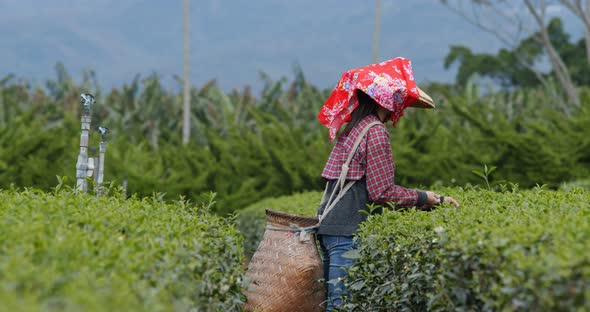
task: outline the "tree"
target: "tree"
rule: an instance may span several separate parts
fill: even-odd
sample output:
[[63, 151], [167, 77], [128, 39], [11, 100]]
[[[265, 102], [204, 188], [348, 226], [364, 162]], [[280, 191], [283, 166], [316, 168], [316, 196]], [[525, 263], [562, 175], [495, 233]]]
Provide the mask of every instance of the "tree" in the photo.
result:
[[545, 24], [547, 5], [546, 1], [540, 1], [538, 6], [533, 5], [532, 0], [524, 0], [525, 4], [529, 11], [533, 16], [538, 26], [539, 30], [537, 37], [539, 41], [543, 44], [551, 62], [552, 63], [554, 72], [564, 89], [570, 101], [579, 106], [580, 101], [577, 92], [573, 83], [567, 67], [558, 53], [552, 42], [546, 27]]
[[[452, 46], [445, 59], [445, 69], [454, 64], [459, 64], [456, 79], [456, 83], [460, 86], [464, 86], [470, 77], [476, 74], [491, 79], [502, 87], [529, 87], [542, 85], [543, 80], [554, 73], [550, 72], [540, 72], [535, 73], [530, 69], [540, 62], [545, 54], [543, 45], [535, 39], [539, 34], [535, 33], [519, 42], [514, 50], [502, 49], [495, 55], [484, 53], [475, 55], [468, 47], [460, 46]], [[589, 85], [590, 70], [585, 55], [584, 40], [571, 44], [569, 36], [565, 31], [562, 21], [558, 18], [553, 18], [547, 26], [546, 31], [553, 46], [555, 46], [559, 55], [563, 60], [572, 76], [573, 82], [577, 85]], [[538, 75], [543, 79], [537, 79]]]
[[590, 5], [587, 1], [577, 0], [560, 0], [561, 3], [580, 19], [583, 23], [585, 30], [585, 38], [586, 58], [588, 63], [590, 63]]
[[[575, 106], [579, 106], [579, 96], [566, 65], [553, 44], [546, 26], [548, 2], [543, 0], [523, 0], [520, 4], [514, 1], [498, 0], [482, 0], [458, 1], [440, 0], [443, 4], [475, 26], [493, 35], [508, 47], [517, 52], [516, 46], [521, 40], [522, 33], [534, 34], [534, 40], [541, 44], [547, 55], [552, 66], [554, 75], [557, 79], [566, 95], [567, 101]], [[516, 52], [514, 56], [519, 65], [529, 68], [543, 85], [547, 85], [546, 79], [537, 68], [531, 65], [526, 56]], [[529, 15], [511, 14], [524, 8]], [[463, 7], [466, 2], [470, 4], [470, 10]], [[505, 24], [509, 28], [502, 28]]]

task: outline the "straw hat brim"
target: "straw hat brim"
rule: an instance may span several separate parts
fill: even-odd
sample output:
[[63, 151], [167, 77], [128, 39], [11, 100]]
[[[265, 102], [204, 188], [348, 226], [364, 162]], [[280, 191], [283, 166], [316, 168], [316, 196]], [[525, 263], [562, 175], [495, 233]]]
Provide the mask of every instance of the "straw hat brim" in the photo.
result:
[[435, 108], [435, 104], [432, 98], [425, 92], [419, 88], [418, 87], [419, 95], [419, 99], [414, 102], [414, 103], [410, 105], [410, 107], [421, 108], [430, 109]]

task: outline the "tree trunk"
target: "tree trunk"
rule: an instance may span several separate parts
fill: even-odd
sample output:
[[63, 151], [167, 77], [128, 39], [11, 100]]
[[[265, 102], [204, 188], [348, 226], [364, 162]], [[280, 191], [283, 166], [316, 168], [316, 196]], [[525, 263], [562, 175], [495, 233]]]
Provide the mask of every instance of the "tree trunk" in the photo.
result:
[[571, 11], [575, 15], [580, 18], [584, 26], [585, 34], [584, 33], [586, 52], [587, 60], [590, 65], [590, 6], [588, 2], [584, 1], [584, 4], [582, 4], [582, 0], [561, 0], [561, 3]]
[[577, 92], [570, 75], [567, 67], [551, 42], [547, 30], [545, 26], [544, 17], [546, 7], [544, 2], [542, 2], [542, 6], [539, 13], [530, 0], [524, 0], [525, 3], [529, 11], [533, 16], [539, 27], [540, 33], [540, 41], [547, 51], [551, 63], [557, 77], [565, 92], [570, 103], [579, 106], [580, 102]]
[[[512, 34], [503, 32], [496, 24], [489, 26], [484, 23], [482, 19], [479, 18], [479, 13], [473, 18], [466, 14], [464, 9], [455, 7], [446, 0], [440, 0], [442, 4], [446, 6], [464, 19], [469, 23], [494, 36], [502, 43], [509, 47], [515, 47], [516, 38], [512, 38]], [[544, 87], [548, 90], [552, 90], [550, 94], [555, 101], [562, 101], [564, 98], [553, 91], [554, 89], [550, 87], [547, 80], [539, 69], [535, 68], [534, 64], [530, 64], [523, 56], [516, 52], [515, 56], [518, 63], [522, 66], [530, 70]], [[491, 9], [494, 12], [491, 14], [499, 14], [502, 10], [498, 8], [493, 8], [493, 4], [490, 2], [480, 2], [475, 0], [471, 0], [474, 4]], [[523, 21], [519, 19], [515, 19], [511, 17], [503, 21], [510, 24], [519, 29], [522, 28]], [[471, 12], [476, 12], [475, 8], [472, 8]]]

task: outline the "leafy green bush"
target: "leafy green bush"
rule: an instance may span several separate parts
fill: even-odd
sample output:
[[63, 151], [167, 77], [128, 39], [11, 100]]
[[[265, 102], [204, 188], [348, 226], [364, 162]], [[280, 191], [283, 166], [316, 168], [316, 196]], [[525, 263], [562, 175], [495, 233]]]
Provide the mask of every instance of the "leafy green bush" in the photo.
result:
[[240, 211], [236, 219], [237, 226], [244, 237], [244, 250], [248, 256], [253, 254], [257, 247], [264, 233], [265, 219], [265, 209], [270, 209], [282, 212], [312, 217], [316, 214], [323, 192], [315, 191], [273, 198], [268, 198], [251, 205]]
[[226, 220], [210, 214], [206, 205], [196, 206], [182, 201], [170, 204], [151, 198], [124, 200], [120, 196], [96, 198], [88, 195], [77, 196], [67, 191], [61, 191], [53, 195], [34, 190], [0, 190], [0, 301], [4, 310], [11, 311], [202, 311], [238, 310], [244, 300], [241, 283], [243, 271], [242, 238], [234, 227]]
[[358, 234], [361, 242], [358, 252], [350, 254], [358, 260], [351, 268], [346, 282], [351, 292], [343, 311], [378, 311], [520, 310], [531, 311], [550, 310], [567, 311], [590, 308], [590, 259], [587, 252], [590, 248], [590, 192], [577, 188], [562, 192], [549, 191], [539, 187], [529, 191], [507, 190], [500, 193], [484, 190], [454, 188], [442, 190], [440, 193], [452, 195], [463, 204], [459, 209], [445, 207], [429, 212], [411, 210], [402, 212], [389, 212], [371, 217], [361, 227]]
[[79, 147], [79, 138], [72, 134], [80, 131], [74, 127], [78, 126], [72, 119], [65, 119], [56, 126], [52, 127], [45, 125], [48, 116], [37, 116], [30, 113], [19, 116], [11, 121], [6, 127], [0, 127], [0, 188], [7, 188], [12, 184], [19, 186], [34, 186], [41, 189], [48, 190], [55, 185], [55, 175], [62, 176], [70, 173], [73, 179], [75, 175], [75, 164], [78, 151], [76, 149], [76, 139]]
[[[47, 82], [47, 88], [41, 88], [10, 76], [0, 79], [0, 188], [8, 188], [12, 183], [20, 187], [34, 187], [49, 191], [56, 175], [74, 178], [79, 138], [79, 93], [90, 92], [96, 95], [97, 103], [92, 110], [92, 127], [102, 125], [112, 129], [106, 153], [105, 181], [121, 184], [126, 179], [129, 193], [147, 197], [156, 192], [166, 193], [166, 200], [182, 195], [196, 202], [212, 189], [217, 193], [216, 213], [225, 214], [236, 211], [264, 198], [320, 189], [322, 185], [319, 175], [332, 147], [327, 138], [327, 129], [317, 121], [316, 115], [330, 91], [318, 89], [307, 82], [299, 70], [292, 82], [283, 79], [273, 81], [264, 75], [264, 88], [257, 97], [247, 88], [226, 93], [213, 82], [191, 90], [191, 141], [185, 145], [181, 141], [182, 93], [165, 89], [157, 75], [150, 75], [104, 93], [96, 84], [93, 71], [85, 72], [81, 83], [75, 83], [62, 65], [57, 67], [57, 80]], [[556, 189], [564, 182], [586, 180], [590, 172], [590, 88], [580, 88], [581, 107], [565, 111], [551, 89], [535, 88], [483, 93], [475, 84], [469, 84], [461, 91], [435, 86], [425, 87], [437, 102], [436, 110], [408, 109], [391, 135], [393, 153], [397, 164], [396, 182], [410, 187], [440, 183], [451, 186], [482, 182], [470, 172], [484, 164], [497, 166], [491, 185], [511, 181], [528, 188], [542, 182]], [[90, 148], [99, 146], [96, 131], [91, 131]]]

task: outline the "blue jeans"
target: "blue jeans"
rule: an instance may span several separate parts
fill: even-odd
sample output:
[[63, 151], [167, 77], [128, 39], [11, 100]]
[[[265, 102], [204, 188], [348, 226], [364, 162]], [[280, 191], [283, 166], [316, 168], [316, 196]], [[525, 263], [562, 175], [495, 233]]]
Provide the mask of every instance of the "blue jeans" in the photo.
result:
[[[346, 277], [346, 271], [343, 269], [347, 269], [353, 264], [354, 259], [344, 258], [342, 254], [352, 249], [356, 249], [352, 236], [343, 236], [319, 235], [320, 248], [321, 248], [323, 260], [324, 278], [327, 284], [327, 289], [326, 298], [327, 302], [326, 307], [326, 312], [332, 311], [333, 308], [339, 306], [341, 303], [341, 295], [348, 293], [343, 282], [337, 279]], [[336, 284], [328, 282], [330, 281], [339, 281]]]

